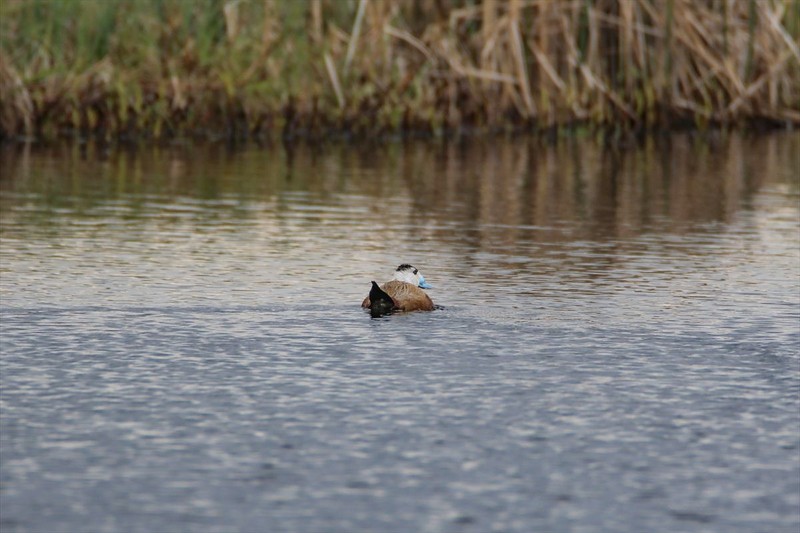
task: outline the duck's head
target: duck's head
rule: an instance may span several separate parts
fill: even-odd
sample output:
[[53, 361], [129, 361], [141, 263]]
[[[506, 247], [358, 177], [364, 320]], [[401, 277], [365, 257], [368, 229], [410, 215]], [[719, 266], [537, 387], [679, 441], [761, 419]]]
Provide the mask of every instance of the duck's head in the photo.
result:
[[424, 277], [418, 269], [408, 264], [402, 264], [396, 268], [393, 279], [405, 282], [410, 283], [423, 289], [428, 289], [432, 287], [426, 282]]

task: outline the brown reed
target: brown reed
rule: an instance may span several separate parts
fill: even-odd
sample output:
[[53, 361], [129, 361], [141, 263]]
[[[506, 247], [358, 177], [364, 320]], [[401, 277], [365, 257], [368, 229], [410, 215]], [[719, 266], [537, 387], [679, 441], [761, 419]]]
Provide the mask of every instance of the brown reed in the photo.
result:
[[517, 129], [537, 131], [581, 125], [611, 131], [718, 125], [728, 127], [759, 123], [775, 125], [800, 125], [800, 0], [441, 0], [368, 1], [312, 0], [305, 2], [270, 0], [5, 0], [0, 6], [0, 138], [50, 138], [62, 135], [96, 136], [105, 139], [191, 137], [244, 138], [281, 134], [286, 136], [369, 135], [392, 133], [452, 133]]

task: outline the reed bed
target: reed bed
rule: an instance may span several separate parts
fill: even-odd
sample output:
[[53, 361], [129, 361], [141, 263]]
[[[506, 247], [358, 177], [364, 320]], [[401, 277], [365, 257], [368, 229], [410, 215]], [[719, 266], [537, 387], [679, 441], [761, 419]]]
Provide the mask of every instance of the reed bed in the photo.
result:
[[0, 5], [0, 137], [5, 138], [51, 138], [66, 135], [106, 139], [195, 137], [236, 139], [277, 135], [300, 136], [464, 133], [478, 131], [550, 131], [577, 126], [611, 132], [712, 126], [735, 127], [749, 124], [800, 125], [800, 0], [307, 0], [4, 0]]

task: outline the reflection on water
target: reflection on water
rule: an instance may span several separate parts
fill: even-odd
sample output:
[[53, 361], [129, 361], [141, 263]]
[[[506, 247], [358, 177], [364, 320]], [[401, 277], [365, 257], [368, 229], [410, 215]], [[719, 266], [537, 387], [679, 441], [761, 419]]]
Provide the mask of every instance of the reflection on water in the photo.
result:
[[[36, 198], [35, 204], [89, 214], [105, 207], [105, 212], [144, 216], [162, 200], [170, 204], [191, 199], [204, 208], [216, 207], [230, 215], [246, 218], [246, 202], [270, 202], [277, 215], [289, 209], [296, 194], [322, 207], [341, 195], [355, 196], [356, 204], [367, 204], [377, 217], [395, 215], [400, 207], [418, 225], [424, 222], [442, 232], [457, 222], [470, 222], [476, 230], [492, 226], [492, 240], [471, 242], [486, 249], [511, 244], [520, 239], [543, 241], [622, 238], [653, 228], [676, 231], [701, 222], [727, 222], [761, 188], [777, 183], [796, 188], [798, 177], [793, 171], [800, 162], [797, 135], [748, 138], [739, 136], [712, 143], [696, 141], [687, 136], [648, 140], [638, 149], [611, 149], [589, 142], [565, 142], [555, 147], [533, 140], [481, 142], [392, 144], [387, 146], [274, 146], [233, 151], [217, 145], [199, 148], [193, 146], [104, 152], [94, 146], [69, 146], [39, 150], [29, 147], [4, 147], [3, 197], [4, 217], [20, 214], [12, 209], [25, 194]], [[318, 219], [335, 218], [338, 213], [322, 211]], [[567, 234], [557, 229], [576, 224]]]
[[[272, 145], [231, 150], [219, 145], [104, 150], [94, 145], [2, 147], [0, 187], [0, 525], [3, 531], [261, 531], [423, 531], [796, 531], [800, 522], [800, 173], [800, 134], [790, 133], [761, 137], [725, 136], [703, 141], [681, 134], [620, 151], [577, 139], [553, 146], [531, 139], [376, 145]], [[402, 261], [421, 267], [442, 310], [373, 320], [358, 307], [372, 279], [382, 280]]]

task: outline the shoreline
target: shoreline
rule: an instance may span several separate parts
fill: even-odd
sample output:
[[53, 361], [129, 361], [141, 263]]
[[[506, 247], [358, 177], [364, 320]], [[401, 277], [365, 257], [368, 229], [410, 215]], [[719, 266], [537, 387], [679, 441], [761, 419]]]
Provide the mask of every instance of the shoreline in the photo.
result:
[[65, 131], [53, 136], [33, 136], [19, 135], [0, 138], [0, 146], [26, 145], [91, 144], [102, 146], [169, 146], [213, 144], [218, 145], [225, 144], [234, 145], [286, 143], [314, 144], [345, 144], [357, 142], [375, 144], [386, 144], [421, 141], [442, 142], [466, 142], [510, 138], [527, 138], [547, 143], [566, 142], [583, 138], [593, 138], [605, 144], [615, 146], [626, 146], [654, 138], [663, 138], [675, 135], [688, 135], [700, 139], [717, 139], [731, 134], [750, 135], [767, 135], [775, 133], [790, 133], [800, 130], [800, 123], [779, 121], [763, 118], [752, 118], [733, 125], [716, 124], [701, 128], [687, 123], [676, 125], [670, 128], [643, 128], [623, 129], [618, 126], [599, 127], [591, 124], [575, 124], [542, 128], [520, 126], [494, 129], [462, 128], [456, 131], [439, 131], [421, 130], [380, 132], [331, 130], [310, 132], [301, 128], [296, 131], [268, 131], [250, 135], [229, 135], [218, 132], [204, 132], [156, 137], [146, 132], [131, 135], [121, 134], [110, 136], [100, 132], [89, 132]]

